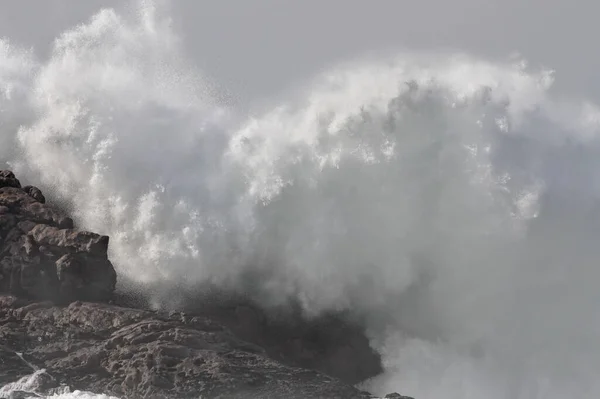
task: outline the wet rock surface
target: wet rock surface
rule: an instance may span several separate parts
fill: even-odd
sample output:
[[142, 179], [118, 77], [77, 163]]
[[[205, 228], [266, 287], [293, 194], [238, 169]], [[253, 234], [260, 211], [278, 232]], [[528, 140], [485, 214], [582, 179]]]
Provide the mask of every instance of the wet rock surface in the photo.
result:
[[[362, 330], [339, 315], [330, 315], [308, 320], [293, 312], [282, 314], [265, 311], [251, 301], [242, 299], [203, 301], [191, 300], [179, 309], [187, 313], [151, 311], [139, 295], [114, 294], [117, 275], [107, 256], [109, 237], [75, 229], [72, 220], [47, 204], [43, 192], [32, 186], [23, 187], [11, 171], [0, 171], [0, 387], [32, 375], [36, 376], [36, 392], [43, 394], [58, 392], [64, 387], [131, 398], [371, 398], [370, 394], [356, 389], [352, 385], [381, 373], [381, 359], [371, 348]], [[13, 391], [12, 396], [19, 395], [32, 395]]]
[[11, 171], [0, 171], [0, 293], [4, 293], [43, 300], [63, 301], [67, 302], [78, 299], [87, 300], [108, 300], [112, 296], [116, 282], [116, 273], [107, 255], [109, 237], [75, 229], [72, 220], [53, 207], [46, 204], [44, 195], [38, 188], [31, 186], [21, 188], [21, 184]]
[[201, 306], [186, 306], [185, 310], [193, 314], [201, 315], [224, 325], [239, 337], [263, 348], [270, 357], [287, 365], [317, 370], [323, 373], [340, 379], [348, 384], [357, 384], [382, 372], [381, 358], [370, 346], [369, 342], [359, 324], [349, 322], [342, 314], [327, 314], [308, 319], [304, 317], [300, 311], [295, 312], [289, 308], [284, 311], [266, 311], [248, 299], [231, 298], [227, 300], [215, 301], [190, 301], [189, 303], [200, 303]]
[[113, 394], [121, 397], [134, 398], [216, 398], [366, 398], [372, 397], [335, 378], [313, 370], [288, 366], [270, 358], [263, 348], [240, 339], [223, 325], [208, 318], [177, 313], [169, 315], [99, 303], [74, 302], [67, 306], [57, 306], [47, 302], [27, 302], [12, 296], [0, 297], [0, 371], [0, 385], [8, 383], [33, 372], [32, 368], [45, 369], [52, 378], [48, 388], [53, 388], [62, 382], [74, 389]]

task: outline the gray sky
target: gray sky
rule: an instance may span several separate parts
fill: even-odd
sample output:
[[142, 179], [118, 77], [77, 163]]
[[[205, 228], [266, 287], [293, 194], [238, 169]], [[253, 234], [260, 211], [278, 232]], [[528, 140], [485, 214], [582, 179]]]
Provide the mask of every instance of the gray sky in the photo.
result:
[[[392, 51], [396, 48], [419, 49], [454, 48], [479, 55], [504, 58], [518, 51], [535, 65], [540, 64], [557, 69], [558, 88], [600, 99], [600, 55], [596, 41], [600, 31], [596, 16], [600, 14], [600, 2], [592, 0], [316, 0], [177, 0], [173, 2], [175, 27], [183, 33], [188, 53], [203, 70], [243, 97], [252, 97], [272, 94], [301, 79], [309, 77], [334, 62], [378, 51]], [[124, 6], [126, 0], [28, 0], [10, 1], [0, 2], [0, 36], [7, 36], [22, 44], [34, 45], [42, 50], [62, 30], [86, 19], [101, 6]]]

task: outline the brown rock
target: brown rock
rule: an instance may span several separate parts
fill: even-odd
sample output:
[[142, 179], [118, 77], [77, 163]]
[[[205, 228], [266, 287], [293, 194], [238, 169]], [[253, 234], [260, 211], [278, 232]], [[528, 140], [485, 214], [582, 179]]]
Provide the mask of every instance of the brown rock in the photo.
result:
[[73, 221], [58, 210], [46, 204], [43, 194], [36, 187], [28, 186], [22, 189], [11, 171], [0, 171], [0, 292], [16, 294], [39, 299], [50, 299], [63, 301], [84, 300], [110, 300], [116, 284], [116, 273], [107, 255], [109, 237], [73, 229]]
[[0, 324], [0, 342], [4, 342], [0, 370], [0, 385], [31, 372], [14, 353], [19, 351], [27, 361], [39, 368], [43, 368], [57, 381], [67, 383], [71, 388], [131, 398], [320, 398], [366, 399], [372, 396], [336, 379], [315, 371], [286, 366], [269, 358], [261, 348], [236, 338], [227, 328], [206, 317], [189, 317], [178, 314], [163, 316], [156, 313], [107, 305], [76, 302], [66, 307], [57, 307], [47, 303], [25, 305], [0, 296], [0, 320], [12, 320]]
[[40, 189], [34, 186], [27, 186], [23, 187], [23, 189], [28, 195], [37, 201], [43, 204], [45, 204], [46, 200]]
[[325, 315], [307, 320], [299, 312], [289, 311], [281, 313], [276, 311], [268, 312], [262, 310], [250, 300], [242, 298], [223, 300], [204, 300], [191, 297], [186, 300], [185, 310], [190, 313], [201, 314], [218, 321], [233, 331], [236, 335], [265, 349], [269, 356], [288, 365], [317, 370], [351, 384], [357, 384], [382, 372], [381, 359], [380, 355], [374, 351], [360, 326], [347, 320], [341, 315], [335, 314]]
[[21, 188], [21, 185], [19, 181], [11, 171], [4, 170], [0, 170], [0, 188], [4, 187], [8, 187]]
[[43, 224], [39, 224], [30, 230], [29, 234], [38, 245], [42, 245], [50, 248], [54, 248], [60, 252], [65, 251], [71, 253], [88, 253], [91, 255], [100, 257], [107, 256], [109, 237], [89, 232], [70, 229], [61, 229]]
[[326, 316], [307, 321], [293, 311], [281, 317], [263, 310], [248, 300], [212, 303], [189, 301], [183, 303], [200, 305], [187, 314], [177, 313], [166, 315], [114, 305], [120, 296], [113, 297], [116, 283], [116, 273], [107, 255], [109, 240], [107, 236], [74, 229], [73, 221], [57, 209], [47, 204], [40, 190], [32, 186], [22, 187], [12, 172], [0, 171], [0, 386], [31, 374], [31, 365], [46, 370], [50, 377], [41, 396], [48, 396], [59, 382], [68, 384], [71, 388], [131, 398], [338, 398], [350, 399], [371, 398], [370, 394], [355, 389], [352, 385], [375, 375], [381, 371], [380, 357], [371, 349], [362, 329], [335, 316]]

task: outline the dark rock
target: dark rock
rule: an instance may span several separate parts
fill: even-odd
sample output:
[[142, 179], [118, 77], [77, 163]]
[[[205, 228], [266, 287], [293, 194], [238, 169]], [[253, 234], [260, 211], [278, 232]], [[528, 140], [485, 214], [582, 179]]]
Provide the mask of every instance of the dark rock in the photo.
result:
[[18, 216], [25, 220], [29, 220], [41, 224], [46, 224], [54, 227], [63, 228], [73, 228], [73, 220], [64, 215], [54, 208], [45, 204], [40, 203], [31, 197], [20, 188], [10, 187], [0, 187], [0, 206], [7, 208], [9, 212]]
[[50, 395], [66, 383], [70, 388], [130, 398], [369, 398], [373, 396], [351, 386], [381, 372], [381, 358], [371, 349], [361, 327], [338, 315], [327, 315], [307, 321], [292, 305], [292, 312], [266, 311], [247, 298], [211, 301], [184, 300], [178, 309], [188, 312], [165, 314], [127, 307], [129, 303], [144, 308], [144, 302], [136, 295], [114, 295], [117, 274], [107, 256], [109, 237], [74, 229], [73, 221], [57, 209], [47, 204], [40, 190], [32, 186], [22, 187], [12, 172], [0, 171], [0, 387], [44, 370], [36, 388], [40, 398]]
[[385, 396], [386, 399], [415, 399], [410, 397], [401, 395], [398, 393], [390, 393]]
[[109, 237], [73, 229], [73, 221], [53, 207], [45, 204], [45, 199], [40, 190], [30, 185], [21, 189], [20, 184], [11, 171], [0, 171], [0, 293], [10, 293], [40, 299], [50, 299], [62, 301], [84, 300], [103, 301], [111, 299], [116, 283], [116, 273], [107, 256]]
[[45, 204], [46, 200], [40, 189], [34, 186], [27, 186], [23, 187], [23, 189], [28, 195], [37, 201], [43, 204]]
[[8, 187], [21, 188], [21, 185], [19, 181], [11, 171], [4, 170], [0, 170], [0, 188], [4, 187]]
[[63, 252], [72, 253], [87, 253], [92, 256], [103, 257], [107, 257], [107, 253], [109, 240], [109, 236], [103, 236], [93, 233], [69, 229], [62, 229], [42, 224], [38, 224], [29, 231], [29, 234], [38, 245], [50, 248], [59, 253]]
[[315, 371], [287, 366], [272, 359], [259, 347], [238, 339], [224, 326], [208, 318], [177, 313], [170, 316], [162, 316], [153, 312], [124, 308], [106, 304], [76, 302], [66, 307], [55, 306], [49, 303], [24, 303], [14, 297], [0, 297], [0, 337], [2, 357], [0, 364], [0, 386], [32, 372], [14, 352], [22, 353], [22, 357], [37, 368], [46, 370], [56, 381], [67, 382], [71, 388], [132, 398], [310, 398], [369, 399], [370, 395], [327, 375]]
[[308, 320], [299, 312], [271, 312], [263, 310], [256, 304], [247, 299], [231, 299], [218, 301], [187, 300], [185, 310], [191, 313], [204, 315], [218, 321], [233, 331], [236, 335], [265, 349], [269, 356], [288, 365], [317, 370], [350, 384], [355, 384], [382, 373], [381, 357], [371, 347], [360, 325], [353, 323], [339, 314], [322, 315]]

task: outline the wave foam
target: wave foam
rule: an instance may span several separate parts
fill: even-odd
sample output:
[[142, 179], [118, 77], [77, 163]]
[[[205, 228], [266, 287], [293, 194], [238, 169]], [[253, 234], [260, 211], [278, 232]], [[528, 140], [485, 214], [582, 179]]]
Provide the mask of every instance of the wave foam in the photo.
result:
[[596, 221], [599, 187], [599, 113], [596, 105], [550, 95], [552, 72], [531, 70], [520, 64], [490, 62], [467, 56], [404, 54], [390, 60], [352, 64], [326, 72], [288, 102], [261, 114], [250, 115], [219, 105], [208, 84], [187, 62], [163, 11], [145, 1], [134, 15], [105, 10], [57, 39], [49, 60], [36, 60], [32, 54], [0, 42], [0, 101], [3, 123], [1, 159], [32, 181], [39, 181], [71, 209], [82, 226], [111, 236], [111, 256], [121, 275], [137, 282], [173, 285], [209, 282], [255, 290], [267, 301], [283, 302], [288, 296], [301, 300], [308, 314], [330, 309], [350, 309], [368, 318], [374, 343], [382, 350], [389, 371], [371, 386], [405, 392], [420, 398], [522, 398], [597, 397], [600, 391], [591, 372], [600, 368], [600, 352], [595, 349], [600, 330], [595, 309], [600, 296], [596, 287], [598, 250]]

